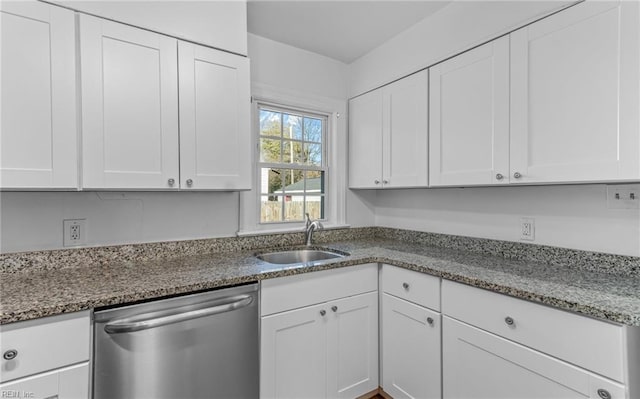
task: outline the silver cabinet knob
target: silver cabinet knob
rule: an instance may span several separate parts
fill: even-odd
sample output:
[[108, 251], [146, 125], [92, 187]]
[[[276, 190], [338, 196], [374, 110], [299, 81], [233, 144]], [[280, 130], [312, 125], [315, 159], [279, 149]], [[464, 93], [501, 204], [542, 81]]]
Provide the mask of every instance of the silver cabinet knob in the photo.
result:
[[326, 311], [323, 309], [324, 310], [320, 310], [320, 312], [319, 312], [321, 316], [325, 316], [326, 315]]
[[402, 285], [402, 287], [406, 290], [408, 290], [410, 286], [409, 285], [407, 282], [403, 282]]
[[14, 349], [11, 349], [4, 352], [3, 357], [6, 360], [12, 360], [16, 358], [18, 354], [18, 351]]
[[390, 182], [387, 180], [383, 180], [383, 184], [387, 184]]
[[433, 326], [434, 322], [434, 319], [431, 317], [427, 317], [427, 323], [431, 326]]
[[169, 179], [168, 180], [168, 184], [169, 186], [173, 186], [175, 183], [175, 179], [171, 178]]
[[597, 392], [598, 396], [602, 399], [611, 399], [612, 397], [610, 393], [607, 390], [603, 389], [598, 389]]
[[513, 176], [517, 179], [522, 177], [521, 173], [517, 172], [515, 172]]
[[334, 306], [331, 307], [331, 309], [333, 312], [337, 312], [338, 308], [338, 307], [334, 305]]
[[193, 182], [193, 180], [191, 179], [187, 179], [186, 182], [187, 186], [190, 186], [188, 187], [192, 186]]
[[501, 180], [505, 177], [502, 174], [498, 173], [496, 174], [496, 178], [497, 180]]
[[380, 180], [374, 180], [374, 183], [377, 184], [375, 185], [380, 184]]
[[511, 317], [506, 317], [505, 319], [505, 323], [509, 326], [514, 326], [515, 324], [515, 322], [513, 318]]

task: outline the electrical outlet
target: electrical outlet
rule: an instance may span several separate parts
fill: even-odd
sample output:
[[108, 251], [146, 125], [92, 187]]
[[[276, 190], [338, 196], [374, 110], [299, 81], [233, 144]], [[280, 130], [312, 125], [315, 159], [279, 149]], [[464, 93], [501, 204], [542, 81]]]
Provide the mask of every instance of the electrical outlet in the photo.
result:
[[640, 185], [634, 184], [628, 184], [624, 185], [607, 185], [607, 209], [640, 209]]
[[535, 222], [533, 218], [522, 218], [520, 223], [521, 229], [520, 239], [523, 240], [534, 241], [535, 237]]
[[84, 244], [86, 241], [86, 237], [87, 233], [86, 228], [86, 219], [71, 219], [67, 220], [63, 220], [63, 244], [65, 247], [72, 246], [78, 246]]

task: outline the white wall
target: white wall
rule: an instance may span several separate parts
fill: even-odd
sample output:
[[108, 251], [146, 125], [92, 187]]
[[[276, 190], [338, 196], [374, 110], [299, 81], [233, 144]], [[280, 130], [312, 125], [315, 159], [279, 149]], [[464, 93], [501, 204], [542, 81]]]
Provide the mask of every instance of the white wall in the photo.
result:
[[546, 186], [455, 188], [403, 190], [384, 190], [378, 193], [376, 200], [376, 225], [432, 232], [514, 241], [520, 241], [520, 218], [525, 217], [535, 218], [535, 243], [577, 249], [636, 256], [640, 256], [640, 212], [636, 210], [617, 210], [607, 208], [606, 185], [575, 185], [571, 186]]
[[105, 192], [1, 192], [0, 197], [0, 214], [1, 222], [0, 248], [2, 252], [13, 252], [62, 248], [62, 219], [87, 219], [87, 246], [176, 240], [228, 236], [233, 235], [238, 227], [238, 193], [173, 192], [169, 193]]
[[431, 65], [503, 34], [573, 2], [566, 0], [544, 1], [512, 0], [510, 1], [455, 1], [381, 45], [349, 65], [349, 98], [385, 84]]

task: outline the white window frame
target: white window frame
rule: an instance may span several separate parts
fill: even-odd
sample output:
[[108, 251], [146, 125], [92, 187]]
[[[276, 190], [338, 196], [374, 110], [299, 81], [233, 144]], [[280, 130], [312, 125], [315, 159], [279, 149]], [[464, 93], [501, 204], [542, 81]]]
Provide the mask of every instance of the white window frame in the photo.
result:
[[252, 83], [252, 167], [253, 179], [252, 190], [240, 193], [239, 200], [239, 225], [238, 236], [294, 232], [302, 231], [305, 221], [295, 222], [291, 221], [266, 223], [260, 223], [260, 211], [259, 142], [259, 104], [270, 106], [284, 110], [300, 111], [314, 115], [327, 115], [324, 147], [325, 177], [325, 204], [323, 224], [325, 229], [350, 227], [345, 223], [347, 160], [347, 134], [346, 107], [346, 100], [342, 100], [316, 96], [254, 83]]

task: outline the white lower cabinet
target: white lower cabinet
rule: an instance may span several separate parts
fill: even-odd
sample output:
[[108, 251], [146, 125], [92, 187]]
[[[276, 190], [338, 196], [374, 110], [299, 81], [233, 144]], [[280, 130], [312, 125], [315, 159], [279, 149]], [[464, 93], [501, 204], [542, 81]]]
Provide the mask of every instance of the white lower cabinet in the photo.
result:
[[443, 323], [443, 398], [457, 398], [530, 399], [610, 398], [627, 398], [624, 386], [552, 357], [474, 327], [444, 316]]
[[[322, 304], [285, 312], [262, 318], [261, 327], [261, 398], [322, 398], [327, 397], [327, 390], [326, 377], [327, 367], [326, 306]], [[325, 308], [325, 317], [320, 313]]]
[[261, 331], [261, 398], [355, 398], [376, 389], [378, 385], [378, 299], [377, 292], [368, 293], [285, 312], [262, 318]]
[[89, 366], [87, 362], [62, 369], [40, 374], [4, 384], [0, 385], [0, 396], [18, 398], [47, 399], [89, 399]]
[[0, 326], [0, 350], [2, 354], [0, 380], [0, 397], [44, 399], [89, 399], [90, 366], [89, 361], [91, 348], [90, 311], [83, 311], [38, 319]]
[[441, 398], [441, 317], [439, 313], [383, 292], [382, 296], [381, 331], [381, 346], [382, 386], [384, 391], [395, 399], [406, 398]]
[[[373, 264], [318, 272], [263, 281], [261, 292], [261, 359], [260, 398], [355, 398], [378, 389], [378, 297], [377, 286], [378, 266]], [[299, 306], [306, 301], [306, 306]]]

